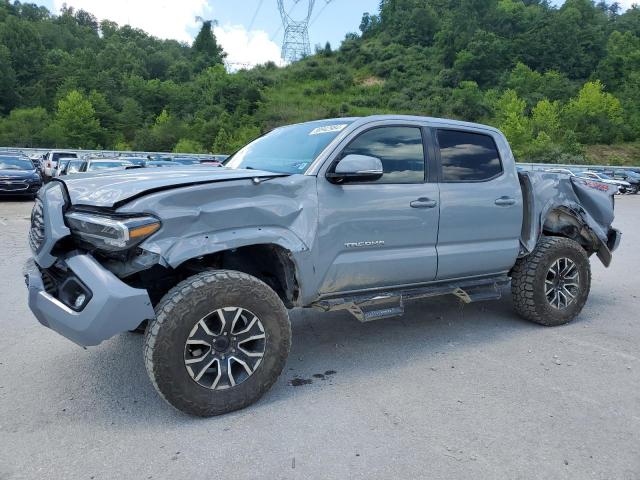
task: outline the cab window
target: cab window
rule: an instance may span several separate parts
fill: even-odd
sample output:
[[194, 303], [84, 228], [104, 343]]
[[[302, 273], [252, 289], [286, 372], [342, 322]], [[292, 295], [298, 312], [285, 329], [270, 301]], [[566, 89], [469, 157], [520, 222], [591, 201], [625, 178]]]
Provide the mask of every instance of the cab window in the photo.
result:
[[380, 127], [369, 130], [361, 134], [346, 147], [342, 154], [342, 158], [351, 154], [364, 155], [379, 158], [382, 162], [384, 174], [380, 179], [370, 182], [373, 183], [400, 184], [421, 183], [425, 182], [425, 160], [422, 133], [420, 128], [395, 126], [393, 127]]

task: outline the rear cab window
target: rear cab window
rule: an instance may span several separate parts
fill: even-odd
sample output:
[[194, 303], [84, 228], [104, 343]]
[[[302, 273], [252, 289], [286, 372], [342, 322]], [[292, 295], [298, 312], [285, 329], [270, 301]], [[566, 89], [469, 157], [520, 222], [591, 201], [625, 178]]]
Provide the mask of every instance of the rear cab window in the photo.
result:
[[500, 176], [503, 172], [502, 162], [495, 142], [492, 136], [485, 134], [452, 129], [437, 129], [436, 133], [440, 157], [442, 176], [441, 181], [448, 183], [481, 182], [489, 181]]
[[77, 158], [77, 155], [74, 153], [68, 153], [64, 152], [66, 153], [53, 153], [52, 158], [53, 161], [58, 161], [59, 159], [66, 158]]

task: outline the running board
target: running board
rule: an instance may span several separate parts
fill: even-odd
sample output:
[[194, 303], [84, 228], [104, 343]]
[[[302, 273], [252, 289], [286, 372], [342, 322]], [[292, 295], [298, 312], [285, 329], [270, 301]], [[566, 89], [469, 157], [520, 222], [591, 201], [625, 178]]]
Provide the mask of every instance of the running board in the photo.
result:
[[356, 295], [340, 298], [323, 299], [313, 304], [313, 307], [326, 311], [347, 310], [361, 322], [367, 322], [380, 319], [404, 315], [404, 301], [416, 299], [433, 297], [451, 294], [456, 296], [464, 303], [470, 303], [478, 301], [497, 300], [501, 298], [501, 287], [510, 284], [510, 277], [502, 276], [488, 279], [472, 280], [462, 283], [441, 283], [403, 290]]

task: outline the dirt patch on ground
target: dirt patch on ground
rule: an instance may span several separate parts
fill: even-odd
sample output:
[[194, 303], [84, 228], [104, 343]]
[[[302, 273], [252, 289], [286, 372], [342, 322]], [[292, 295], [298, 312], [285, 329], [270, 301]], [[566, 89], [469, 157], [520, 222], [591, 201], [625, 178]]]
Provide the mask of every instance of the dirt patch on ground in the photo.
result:
[[366, 78], [361, 81], [361, 85], [368, 87], [383, 85], [386, 82], [382, 79], [374, 76], [371, 76]]

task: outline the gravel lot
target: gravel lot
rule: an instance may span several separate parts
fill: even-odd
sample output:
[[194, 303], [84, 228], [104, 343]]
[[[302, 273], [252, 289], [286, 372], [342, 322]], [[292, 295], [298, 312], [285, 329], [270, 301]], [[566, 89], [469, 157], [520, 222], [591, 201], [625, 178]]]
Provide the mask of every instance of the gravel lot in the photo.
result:
[[509, 293], [500, 301], [460, 306], [454, 298], [418, 301], [409, 306], [406, 316], [362, 325], [346, 313], [294, 312], [292, 353], [282, 377], [259, 403], [243, 411], [212, 419], [194, 419], [172, 409], [155, 394], [143, 368], [140, 335], [125, 334], [85, 351], [38, 324], [27, 308], [21, 268], [29, 253], [26, 238], [31, 202], [0, 201], [0, 329], [0, 479], [39, 478], [55, 479], [280, 478], [374, 479], [379, 478], [640, 479], [640, 279], [639, 219], [640, 196], [618, 198], [616, 226], [624, 231], [623, 242], [609, 270], [593, 259], [593, 286], [589, 302], [576, 323], [551, 330], [521, 321], [512, 311]]

